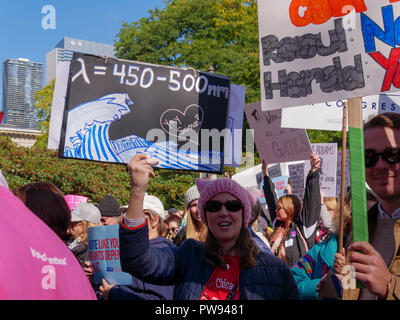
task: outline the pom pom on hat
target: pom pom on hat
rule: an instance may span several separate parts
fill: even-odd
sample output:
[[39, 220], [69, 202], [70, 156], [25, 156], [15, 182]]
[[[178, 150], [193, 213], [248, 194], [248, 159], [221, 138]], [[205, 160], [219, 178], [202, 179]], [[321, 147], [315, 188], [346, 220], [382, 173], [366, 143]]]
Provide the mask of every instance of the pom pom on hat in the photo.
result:
[[196, 184], [200, 194], [198, 208], [202, 222], [207, 226], [204, 207], [205, 203], [217, 194], [225, 192], [230, 193], [238, 199], [242, 201], [243, 205], [243, 224], [247, 227], [251, 217], [251, 209], [254, 204], [254, 200], [251, 194], [234, 180], [226, 178], [221, 178], [213, 180], [196, 179]]

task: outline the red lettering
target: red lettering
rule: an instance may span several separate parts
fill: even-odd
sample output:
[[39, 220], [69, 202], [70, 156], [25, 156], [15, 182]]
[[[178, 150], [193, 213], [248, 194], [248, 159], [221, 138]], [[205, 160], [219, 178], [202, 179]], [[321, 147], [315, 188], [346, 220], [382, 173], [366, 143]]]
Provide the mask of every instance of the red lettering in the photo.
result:
[[400, 57], [400, 48], [393, 48], [390, 53], [389, 59], [386, 59], [380, 52], [376, 52], [370, 53], [370, 56], [380, 65], [386, 70], [385, 77], [382, 85], [381, 92], [389, 91], [392, 83], [396, 88], [400, 88], [400, 75], [397, 71]]

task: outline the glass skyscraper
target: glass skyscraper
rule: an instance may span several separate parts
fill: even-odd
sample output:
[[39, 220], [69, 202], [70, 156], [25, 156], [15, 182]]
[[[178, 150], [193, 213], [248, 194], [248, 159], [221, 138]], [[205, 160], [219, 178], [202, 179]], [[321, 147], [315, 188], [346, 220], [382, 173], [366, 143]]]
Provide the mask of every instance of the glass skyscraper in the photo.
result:
[[77, 52], [110, 57], [115, 57], [114, 46], [112, 45], [106, 44], [90, 41], [64, 37], [56, 46], [53, 50], [46, 54], [46, 64], [45, 85], [48, 85], [56, 76], [56, 67], [59, 62], [71, 61], [73, 54], [73, 52]]
[[27, 59], [20, 58], [18, 59], [7, 59], [3, 64], [3, 104], [4, 118], [2, 124], [4, 124], [18, 128], [29, 129], [37, 129], [38, 121], [34, 104], [35, 93], [43, 88], [43, 63], [32, 62]]

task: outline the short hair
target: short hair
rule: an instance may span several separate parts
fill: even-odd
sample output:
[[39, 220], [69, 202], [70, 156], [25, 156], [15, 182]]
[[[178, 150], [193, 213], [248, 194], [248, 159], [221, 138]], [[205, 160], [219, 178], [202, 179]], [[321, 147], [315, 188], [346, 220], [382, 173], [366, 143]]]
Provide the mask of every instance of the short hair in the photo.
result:
[[168, 224], [173, 221], [178, 223], [179, 225], [182, 221], [182, 219], [178, 216], [174, 214], [171, 214], [163, 221]]
[[387, 112], [385, 113], [379, 114], [368, 120], [364, 125], [364, 131], [371, 128], [380, 127], [387, 127], [395, 129], [400, 129], [400, 114], [391, 112]]

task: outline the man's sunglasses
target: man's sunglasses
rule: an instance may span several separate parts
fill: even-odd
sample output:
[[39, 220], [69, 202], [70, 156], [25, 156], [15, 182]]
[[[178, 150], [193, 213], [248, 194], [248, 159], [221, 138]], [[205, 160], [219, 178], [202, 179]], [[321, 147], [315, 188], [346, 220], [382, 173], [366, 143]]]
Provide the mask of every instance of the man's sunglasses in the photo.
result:
[[381, 156], [383, 160], [389, 164], [390, 165], [392, 165], [400, 163], [400, 149], [398, 148], [386, 148], [383, 152], [379, 153], [372, 149], [366, 149], [365, 152], [365, 167], [368, 168], [373, 168], [379, 160], [379, 156]]
[[229, 200], [223, 203], [219, 201], [215, 200], [210, 200], [205, 203], [205, 210], [209, 212], [215, 212], [220, 211], [223, 205], [227, 210], [231, 212], [235, 212], [241, 210], [243, 207], [243, 203], [239, 200]]

